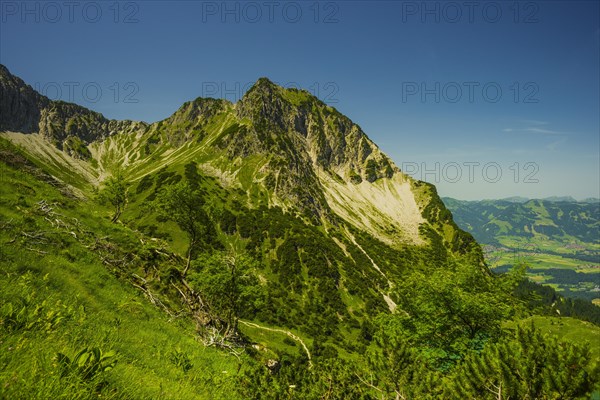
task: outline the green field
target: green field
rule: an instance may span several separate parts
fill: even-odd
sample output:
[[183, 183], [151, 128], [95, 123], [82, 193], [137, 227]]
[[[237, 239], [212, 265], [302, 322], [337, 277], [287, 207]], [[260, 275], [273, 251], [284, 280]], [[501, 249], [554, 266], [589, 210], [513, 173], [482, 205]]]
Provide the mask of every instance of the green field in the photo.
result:
[[[525, 262], [528, 266], [527, 276], [533, 281], [551, 286], [560, 292], [576, 297], [582, 297], [591, 300], [600, 298], [600, 280], [598, 275], [600, 271], [600, 265], [589, 261], [576, 258], [578, 256], [577, 251], [584, 251], [593, 254], [598, 253], [600, 245], [575, 241], [568, 243], [543, 237], [526, 238], [507, 236], [498, 236], [500, 246], [492, 245], [484, 245], [484, 253], [487, 261], [491, 268], [501, 272], [505, 271], [511, 265]], [[569, 270], [575, 272], [568, 275], [556, 270]], [[556, 277], [559, 273], [562, 277]]]
[[[229, 399], [232, 395], [240, 360], [233, 355], [200, 344], [189, 319], [174, 319], [155, 306], [135, 287], [126, 285], [103, 265], [99, 256], [75, 238], [81, 238], [81, 232], [61, 232], [54, 229], [52, 223], [78, 220], [83, 226], [92, 227], [98, 235], [132, 241], [138, 240], [130, 230], [97, 217], [107, 211], [95, 205], [92, 210], [81, 206], [75, 208], [56, 189], [40, 183], [26, 173], [2, 167], [0, 191], [0, 227], [0, 288], [0, 382], [0, 398], [22, 398], [26, 392], [28, 398], [80, 398], [126, 398]], [[87, 377], [74, 374], [67, 374], [59, 361], [59, 352], [71, 358], [86, 348], [97, 348], [104, 354], [114, 354], [110, 361], [117, 361], [113, 369]], [[39, 205], [51, 204], [58, 213], [54, 221], [46, 220]], [[21, 194], [25, 189], [29, 194], [26, 200]]]

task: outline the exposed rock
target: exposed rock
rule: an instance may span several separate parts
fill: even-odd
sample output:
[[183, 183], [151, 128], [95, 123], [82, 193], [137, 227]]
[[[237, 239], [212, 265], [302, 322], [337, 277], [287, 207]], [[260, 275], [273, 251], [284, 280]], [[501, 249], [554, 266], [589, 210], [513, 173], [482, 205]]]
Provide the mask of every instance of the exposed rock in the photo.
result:
[[266, 364], [267, 369], [273, 374], [277, 373], [281, 367], [281, 365], [278, 360], [269, 359]]
[[132, 121], [116, 121], [106, 119], [103, 115], [76, 104], [59, 101], [53, 101], [38, 93], [21, 79], [11, 74], [6, 67], [0, 64], [0, 127], [0, 131], [11, 131], [25, 133], [39, 133], [61, 150], [66, 139], [70, 137], [76, 137], [86, 144], [103, 139], [112, 134], [120, 133], [140, 124]]
[[5, 66], [0, 64], [0, 111], [0, 131], [13, 131], [27, 133], [37, 132], [40, 120], [41, 110], [49, 105], [50, 100], [36, 92], [33, 88], [17, 77], [12, 75]]

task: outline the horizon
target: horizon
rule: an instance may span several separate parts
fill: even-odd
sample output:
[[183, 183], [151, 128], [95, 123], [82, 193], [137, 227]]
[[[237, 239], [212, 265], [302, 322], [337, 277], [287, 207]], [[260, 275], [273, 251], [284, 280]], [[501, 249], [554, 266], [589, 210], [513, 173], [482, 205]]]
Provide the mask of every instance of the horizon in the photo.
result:
[[[551, 196], [543, 198], [529, 198], [517, 196], [510, 196], [502, 198], [485, 198], [472, 200], [466, 199], [462, 199], [453, 197], [445, 196], [439, 196], [443, 199], [448, 198], [459, 201], [472, 201], [476, 202], [481, 201], [509, 201], [517, 203], [520, 201], [514, 201], [515, 197], [520, 198], [522, 202], [526, 202], [534, 200], [537, 201], [562, 202], [569, 202], [573, 201], [579, 203], [587, 203], [592, 201], [596, 202], [600, 202], [600, 198], [591, 197], [587, 198], [575, 198], [571, 196]], [[562, 200], [563, 197], [572, 197], [572, 200]], [[554, 198], [559, 198], [559, 200], [555, 200]]]
[[523, 3], [482, 2], [481, 9], [470, 10], [455, 2], [457, 10], [441, 2], [384, 2], [332, 2], [318, 3], [284, 2], [270, 14], [264, 9], [252, 15], [253, 8], [242, 2], [172, 2], [123, 2], [111, 8], [108, 3], [84, 2], [87, 7], [70, 10], [59, 2], [53, 8], [38, 2], [3, 2], [0, 11], [0, 63], [41, 93], [52, 99], [73, 102], [114, 119], [157, 121], [168, 117], [185, 102], [202, 96], [237, 101], [254, 81], [265, 76], [281, 86], [303, 88], [360, 125], [368, 136], [409, 176], [435, 184], [441, 196], [472, 200], [485, 198], [571, 196], [577, 199], [600, 198], [600, 78], [600, 24], [596, 17], [600, 11], [598, 2], [578, 1], [527, 2]]

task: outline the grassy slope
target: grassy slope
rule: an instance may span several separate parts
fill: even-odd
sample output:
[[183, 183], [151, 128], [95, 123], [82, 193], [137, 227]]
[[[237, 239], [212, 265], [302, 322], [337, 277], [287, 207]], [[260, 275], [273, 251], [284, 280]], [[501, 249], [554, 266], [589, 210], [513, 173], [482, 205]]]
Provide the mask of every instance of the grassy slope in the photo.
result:
[[[109, 398], [231, 398], [239, 362], [235, 357], [202, 345], [193, 337], [193, 327], [181, 320], [169, 322], [166, 315], [148, 302], [137, 289], [127, 285], [107, 271], [96, 254], [88, 249], [74, 237], [53, 227], [37, 209], [37, 202], [43, 200], [60, 210], [63, 219], [77, 218], [86, 229], [93, 230], [97, 235], [124, 240], [136, 240], [135, 234], [126, 228], [110, 224], [104, 217], [109, 212], [95, 205], [66, 200], [57, 189], [32, 177], [27, 173], [0, 163], [0, 227], [0, 310], [0, 398], [86, 398], [98, 392]], [[55, 356], [59, 351], [71, 357], [87, 346], [100, 347], [104, 352], [114, 350], [118, 361], [115, 368], [92, 381], [73, 376], [61, 377]], [[24, 323], [14, 325], [15, 318]], [[95, 386], [102, 381], [107, 382], [102, 386]]]
[[[169, 178], [178, 178], [172, 174], [185, 175], [184, 166], [192, 160], [202, 163], [211, 160], [217, 163], [226, 172], [217, 179], [206, 177], [201, 187], [209, 193], [212, 208], [217, 209], [223, 207], [236, 210], [237, 206], [230, 204], [233, 198], [245, 206], [255, 207], [261, 204], [267, 204], [266, 191], [262, 184], [256, 182], [261, 176], [261, 169], [267, 160], [258, 155], [245, 158], [243, 163], [231, 162], [224, 163], [214, 151], [207, 153], [206, 148], [232, 123], [229, 115], [222, 114], [214, 119], [209, 125], [204, 127], [206, 134], [198, 145], [191, 142], [175, 149], [171, 148], [167, 145], [152, 145], [151, 156], [144, 158], [143, 153], [144, 138], [155, 134], [171, 135], [175, 129], [151, 126], [146, 134], [134, 137], [126, 134], [113, 136], [104, 141], [91, 145], [92, 153], [98, 159], [101, 171], [109, 171], [115, 168], [111, 163], [115, 160], [128, 157], [137, 161], [125, 172], [131, 183], [129, 203], [121, 219], [125, 225], [134, 226], [145, 232], [148, 227], [158, 228], [158, 234], [167, 235], [171, 251], [184, 255], [187, 245], [185, 235], [172, 223], [157, 222], [154, 215], [144, 208], [148, 196], [153, 192], [151, 183], [150, 188], [138, 190], [144, 173], [148, 173], [147, 177], [156, 178], [156, 182], [164, 183]], [[43, 158], [39, 159], [32, 148], [26, 150], [39, 167], [45, 170], [49, 168], [47, 160]], [[70, 171], [53, 169], [49, 171], [65, 182]], [[105, 217], [110, 214], [110, 210], [105, 210], [97, 216]], [[233, 237], [223, 237], [225, 242], [233, 240]], [[232, 181], [237, 181], [241, 187], [236, 188]], [[86, 194], [92, 196], [92, 190], [86, 190]], [[228, 190], [224, 191], [222, 185], [228, 186]], [[202, 164], [201, 170], [207, 166]]]

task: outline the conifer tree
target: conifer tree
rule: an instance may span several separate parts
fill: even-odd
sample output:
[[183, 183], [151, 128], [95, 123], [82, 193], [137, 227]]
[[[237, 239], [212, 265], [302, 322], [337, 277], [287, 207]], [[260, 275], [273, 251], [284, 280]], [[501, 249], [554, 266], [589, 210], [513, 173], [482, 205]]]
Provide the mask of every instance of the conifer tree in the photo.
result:
[[544, 335], [533, 327], [518, 328], [514, 334], [505, 336], [497, 343], [488, 345], [481, 353], [468, 356], [449, 378], [446, 395], [450, 398], [505, 399], [575, 399], [588, 395], [600, 379], [598, 367], [593, 361], [588, 347], [559, 341], [554, 337]]

